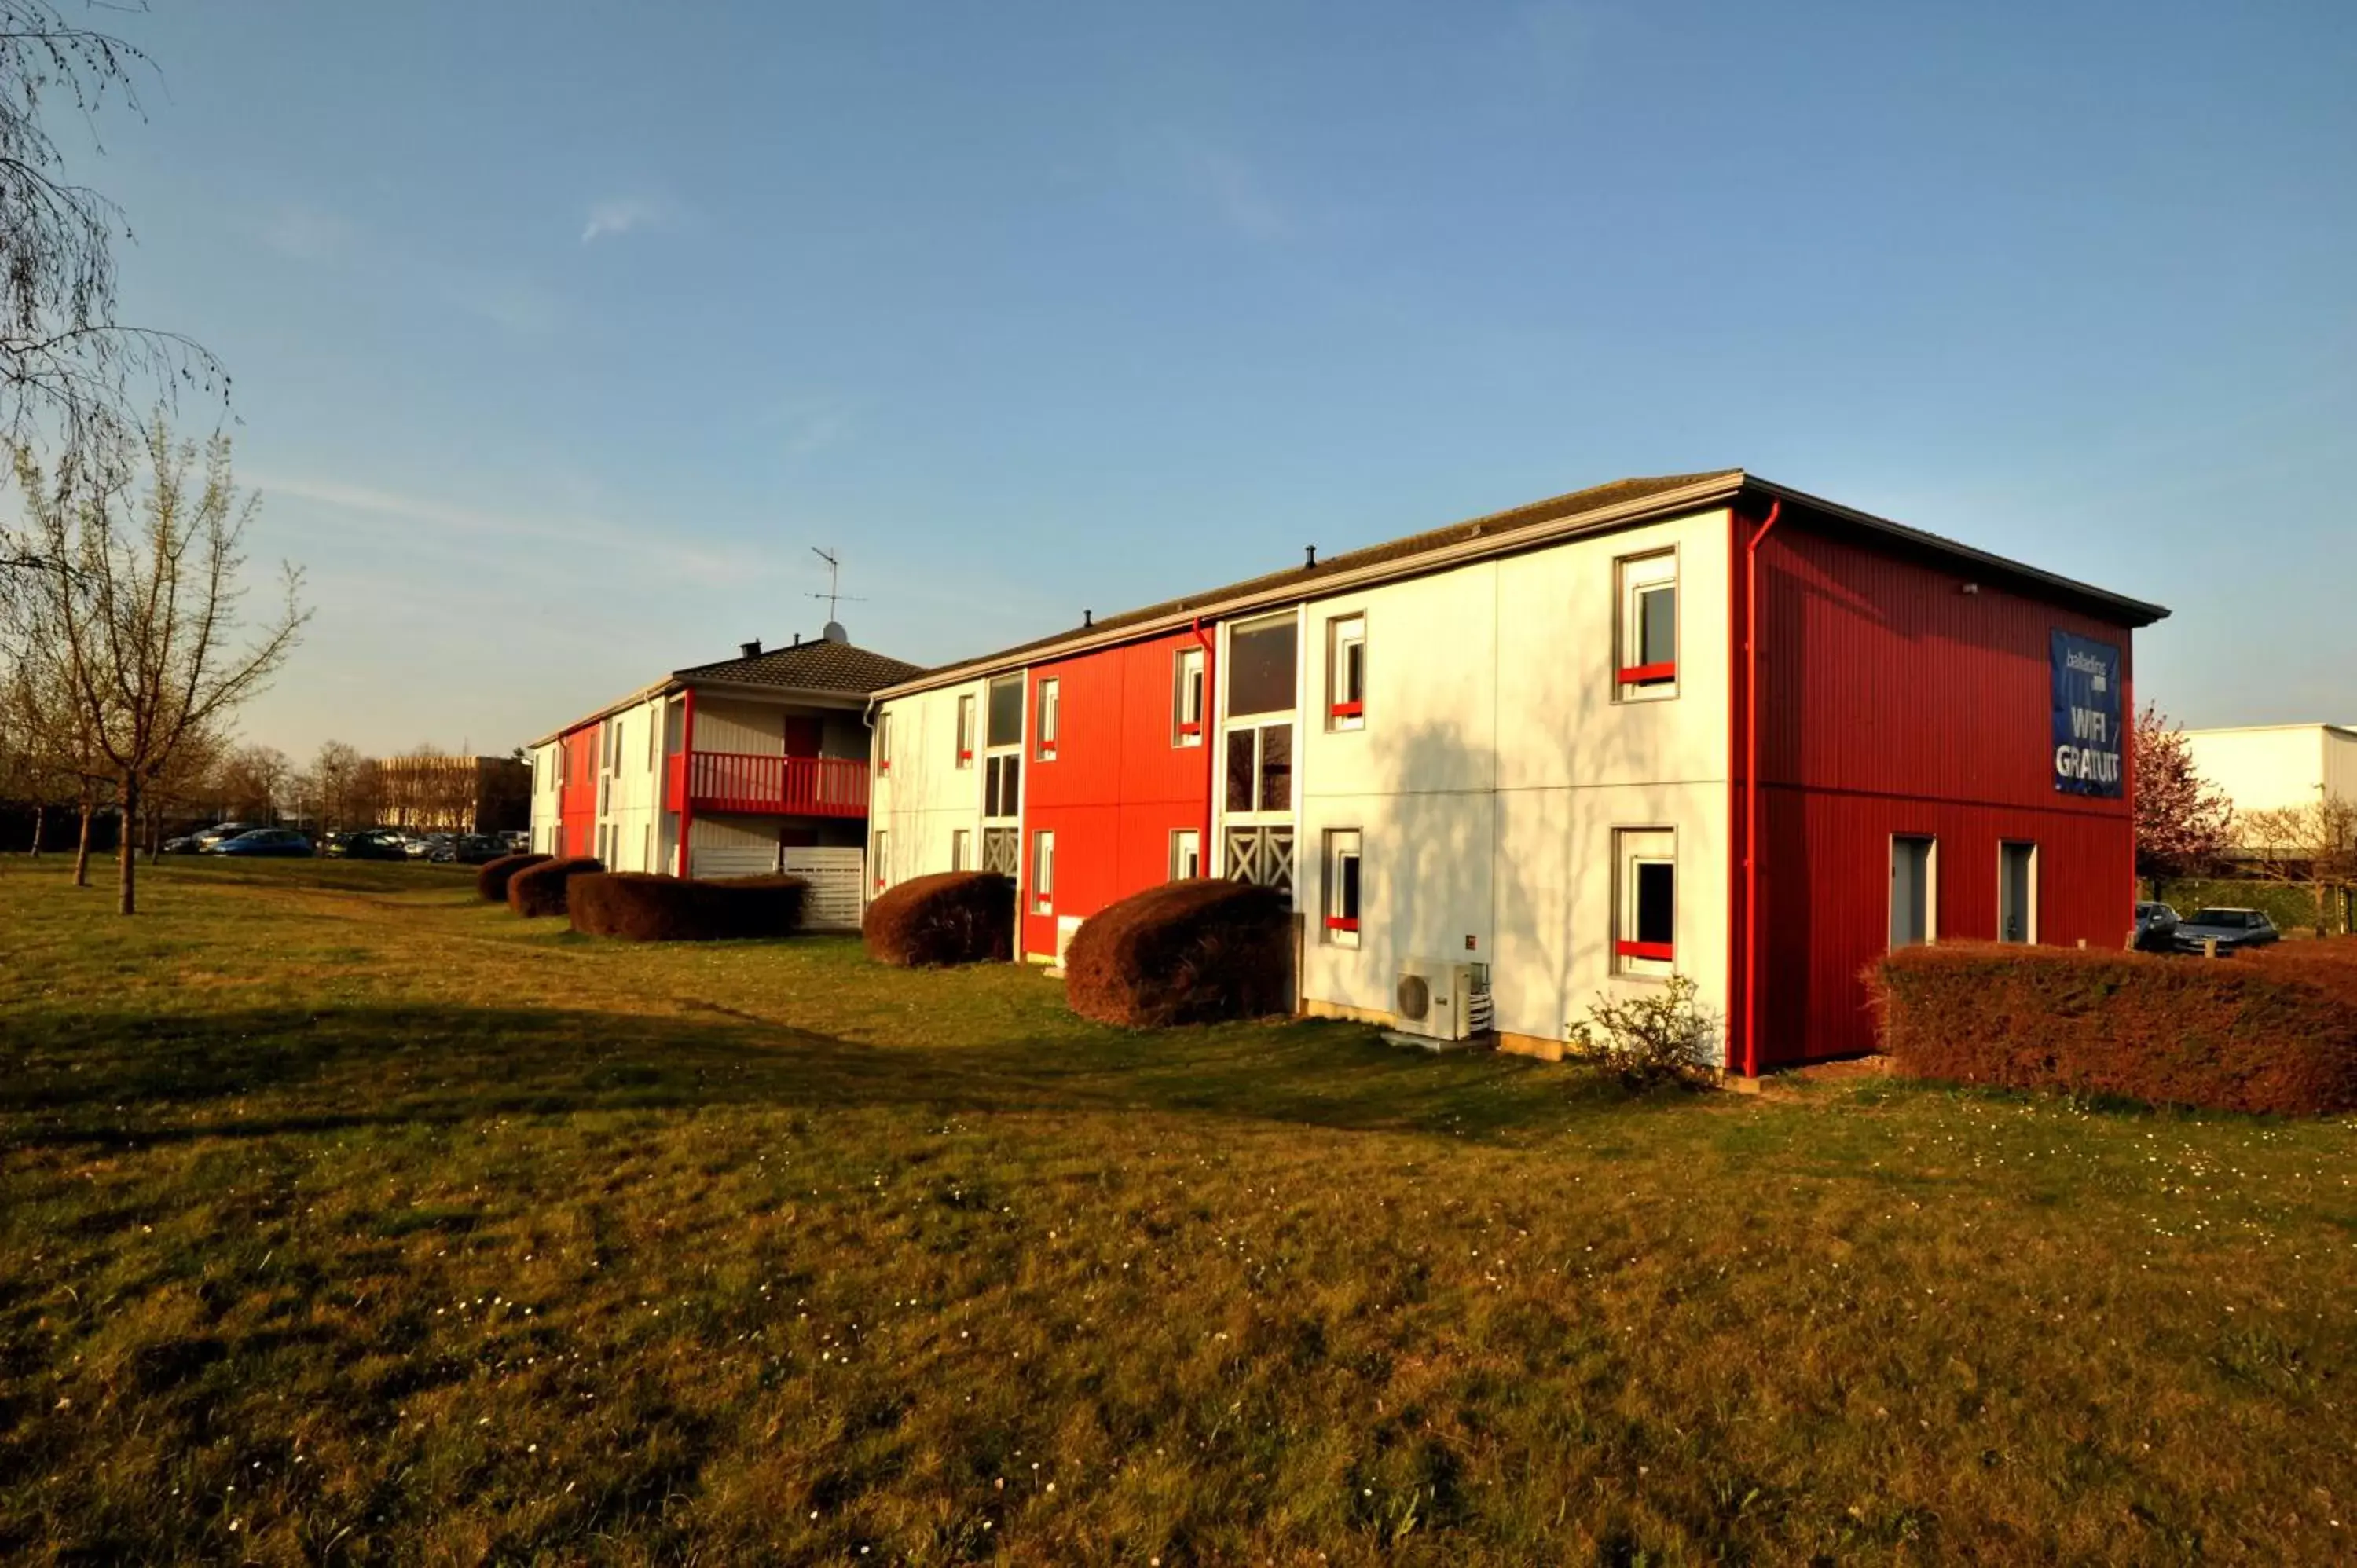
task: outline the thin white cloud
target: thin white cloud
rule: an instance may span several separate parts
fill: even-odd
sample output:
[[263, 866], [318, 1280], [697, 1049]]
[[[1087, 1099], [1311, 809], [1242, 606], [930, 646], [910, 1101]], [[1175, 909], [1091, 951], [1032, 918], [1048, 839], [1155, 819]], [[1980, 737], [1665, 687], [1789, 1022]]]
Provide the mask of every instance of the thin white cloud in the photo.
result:
[[308, 476], [271, 474], [250, 477], [264, 498], [284, 497], [411, 528], [456, 536], [474, 546], [562, 543], [570, 547], [558, 560], [589, 562], [626, 556], [658, 575], [708, 585], [741, 585], [748, 577], [770, 575], [769, 564], [742, 553], [705, 550], [669, 532], [623, 526], [583, 515], [550, 516], [483, 509], [441, 499]]
[[616, 237], [658, 223], [667, 215], [662, 204], [643, 198], [624, 197], [608, 199], [591, 205], [579, 242], [586, 246], [602, 238]]
[[1256, 242], [1272, 242], [1291, 238], [1299, 229], [1297, 215], [1272, 189], [1262, 173], [1243, 157], [1193, 135], [1181, 134], [1173, 139], [1180, 174], [1188, 186], [1226, 226]]
[[419, 253], [369, 235], [354, 220], [334, 212], [300, 205], [284, 208], [260, 228], [261, 243], [285, 258], [307, 264], [339, 269], [361, 285], [391, 293], [424, 293], [446, 305], [520, 334], [542, 334], [554, 328], [563, 313], [558, 297], [526, 274], [507, 268], [480, 266]]

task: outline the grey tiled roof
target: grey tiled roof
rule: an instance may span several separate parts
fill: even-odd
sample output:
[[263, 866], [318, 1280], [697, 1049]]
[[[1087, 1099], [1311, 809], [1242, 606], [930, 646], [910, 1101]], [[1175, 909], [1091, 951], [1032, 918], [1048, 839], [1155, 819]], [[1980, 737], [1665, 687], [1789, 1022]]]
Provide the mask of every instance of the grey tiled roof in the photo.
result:
[[673, 678], [685, 682], [712, 682], [863, 695], [920, 672], [920, 667], [849, 644], [819, 639], [772, 649], [752, 657], [741, 657], [679, 669]]

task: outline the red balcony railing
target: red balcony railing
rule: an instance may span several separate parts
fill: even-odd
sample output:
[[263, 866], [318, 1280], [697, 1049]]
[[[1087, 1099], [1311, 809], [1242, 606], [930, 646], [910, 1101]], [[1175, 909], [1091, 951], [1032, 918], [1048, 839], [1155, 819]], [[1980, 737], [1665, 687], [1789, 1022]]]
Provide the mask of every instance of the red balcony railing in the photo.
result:
[[699, 752], [669, 757], [665, 793], [676, 810], [683, 764], [689, 798], [694, 810], [864, 819], [869, 809], [868, 763], [859, 758], [791, 757], [774, 755]]

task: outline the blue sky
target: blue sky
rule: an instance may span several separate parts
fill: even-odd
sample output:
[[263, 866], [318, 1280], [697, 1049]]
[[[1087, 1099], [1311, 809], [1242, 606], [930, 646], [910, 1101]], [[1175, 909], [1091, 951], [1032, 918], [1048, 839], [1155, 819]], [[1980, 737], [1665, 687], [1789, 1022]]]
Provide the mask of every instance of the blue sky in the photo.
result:
[[247, 735], [304, 757], [322, 739], [504, 749], [672, 668], [819, 626], [817, 543], [841, 550], [856, 639], [921, 663], [974, 652], [1132, 605], [1623, 475], [1734, 466], [2175, 607], [2139, 644], [2139, 691], [2194, 725], [2357, 716], [2357, 502], [2339, 481], [2357, 409], [2357, 5], [2323, 4], [1411, 4], [524, 5], [158, 3], [119, 22], [164, 70], [145, 120], [104, 120], [105, 156], [76, 170], [124, 204], [139, 241], [121, 257], [131, 315], [199, 337], [234, 372], [240, 473], [265, 495], [256, 554], [303, 563], [317, 618], [293, 669], [245, 714]]

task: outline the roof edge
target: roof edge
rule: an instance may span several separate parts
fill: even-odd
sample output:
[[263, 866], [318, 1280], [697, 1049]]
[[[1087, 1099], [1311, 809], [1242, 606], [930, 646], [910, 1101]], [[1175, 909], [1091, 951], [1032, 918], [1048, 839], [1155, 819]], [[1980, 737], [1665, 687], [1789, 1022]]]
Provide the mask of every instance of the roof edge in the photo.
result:
[[[1259, 608], [1308, 601], [1352, 588], [1422, 575], [1456, 564], [1514, 552], [1535, 544], [1610, 530], [1736, 499], [1750, 480], [1743, 469], [1730, 469], [1689, 485], [1626, 501], [1566, 513], [1403, 557], [1318, 578], [1314, 585], [1286, 584], [1248, 594], [1215, 598], [1152, 619], [989, 655], [937, 669], [919, 678], [879, 689], [872, 695], [880, 702], [1159, 635], [1206, 619], [1226, 619]], [[1538, 501], [1467, 519], [1456, 526], [1473, 526], [1546, 503]]]

